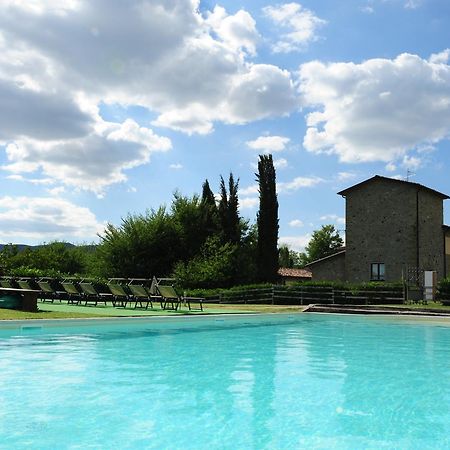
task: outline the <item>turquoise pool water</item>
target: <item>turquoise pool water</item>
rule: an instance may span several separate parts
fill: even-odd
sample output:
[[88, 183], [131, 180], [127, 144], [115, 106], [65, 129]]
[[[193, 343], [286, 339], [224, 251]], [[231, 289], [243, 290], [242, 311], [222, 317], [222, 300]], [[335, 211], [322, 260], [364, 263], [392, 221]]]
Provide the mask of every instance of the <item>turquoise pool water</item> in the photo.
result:
[[150, 320], [132, 324], [32, 329], [0, 330], [0, 449], [296, 449], [300, 448], [347, 449], [423, 449], [450, 448], [450, 327], [444, 324], [385, 318], [304, 314], [294, 317], [258, 317], [219, 320], [204, 318], [164, 323]]

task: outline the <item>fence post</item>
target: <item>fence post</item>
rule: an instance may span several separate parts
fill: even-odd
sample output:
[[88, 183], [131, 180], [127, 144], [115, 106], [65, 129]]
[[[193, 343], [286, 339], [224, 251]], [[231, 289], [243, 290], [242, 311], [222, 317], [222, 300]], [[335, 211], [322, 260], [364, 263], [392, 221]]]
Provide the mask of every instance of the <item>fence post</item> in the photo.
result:
[[333, 286], [331, 291], [332, 297], [332, 304], [335, 304], [335, 290]]
[[300, 289], [300, 305], [303, 305], [303, 286], [301, 286]]
[[275, 293], [274, 285], [272, 285], [272, 305], [274, 305], [274, 301]]

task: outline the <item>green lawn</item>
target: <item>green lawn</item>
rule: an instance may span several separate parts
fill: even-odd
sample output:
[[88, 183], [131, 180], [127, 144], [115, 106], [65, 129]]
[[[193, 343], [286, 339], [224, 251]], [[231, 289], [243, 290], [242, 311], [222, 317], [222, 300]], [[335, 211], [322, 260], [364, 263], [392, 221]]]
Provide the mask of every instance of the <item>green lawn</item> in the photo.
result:
[[19, 311], [4, 309], [0, 309], [0, 320], [13, 320], [36, 319], [62, 319], [76, 318], [99, 317], [103, 316], [94, 312], [90, 314], [83, 313], [78, 311], [68, 312], [50, 311], [28, 312]]
[[194, 315], [201, 314], [207, 315], [212, 314], [262, 313], [295, 312], [301, 312], [305, 307], [291, 306], [251, 305], [220, 305], [214, 304], [208, 305], [204, 305], [204, 311], [194, 310], [190, 311], [185, 307], [178, 311], [162, 310], [158, 307], [152, 309], [115, 308], [111, 306], [89, 306], [69, 305], [65, 303], [42, 303], [38, 303], [39, 308], [39, 312], [33, 313], [4, 309], [0, 309], [0, 320], [44, 319], [106, 317], [167, 316]]

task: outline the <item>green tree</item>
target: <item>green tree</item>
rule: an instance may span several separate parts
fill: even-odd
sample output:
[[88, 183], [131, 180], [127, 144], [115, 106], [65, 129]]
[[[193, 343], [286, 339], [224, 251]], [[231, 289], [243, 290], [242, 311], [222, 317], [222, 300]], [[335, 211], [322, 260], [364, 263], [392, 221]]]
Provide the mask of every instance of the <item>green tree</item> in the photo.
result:
[[225, 182], [222, 176], [220, 178], [220, 199], [218, 209], [219, 222], [221, 227], [224, 242], [239, 243], [243, 234], [241, 219], [239, 215], [238, 204], [238, 190], [239, 180], [235, 181], [232, 173], [230, 173], [228, 185], [228, 192], [226, 187]]
[[281, 245], [279, 249], [279, 266], [283, 268], [290, 268], [294, 267], [294, 260], [293, 255], [288, 246], [286, 245]]
[[310, 262], [330, 255], [336, 252], [336, 250], [343, 246], [343, 241], [338, 232], [333, 225], [329, 224], [330, 225], [323, 225], [321, 229], [314, 231], [311, 239], [305, 248], [306, 258], [306, 262]]
[[181, 259], [185, 260], [189, 260], [197, 254], [204, 243], [208, 236], [208, 232], [204, 223], [200, 199], [196, 194], [191, 197], [184, 196], [176, 191], [171, 207], [171, 217], [176, 227], [179, 238], [179, 243], [180, 247], [178, 252]]
[[258, 237], [258, 271], [261, 281], [274, 282], [278, 276], [278, 250], [277, 246], [278, 240], [278, 204], [276, 190], [276, 176], [275, 169], [273, 164], [272, 155], [260, 155], [258, 165], [258, 172], [256, 175], [256, 180], [259, 185], [259, 211], [257, 215]]
[[235, 263], [238, 246], [229, 242], [222, 243], [219, 236], [211, 236], [205, 243], [199, 255], [187, 262], [180, 261], [176, 266], [173, 274], [177, 281], [177, 284], [187, 288], [203, 288], [226, 287], [230, 286], [235, 283]]
[[25, 273], [30, 269], [46, 272], [59, 272], [63, 274], [82, 274], [86, 272], [87, 262], [89, 255], [88, 251], [81, 246], [77, 246], [64, 242], [55, 241], [50, 243], [41, 245], [34, 247], [27, 247], [21, 251], [15, 251], [11, 253], [12, 256], [9, 262], [9, 271], [14, 271], [14, 273]]
[[8, 274], [11, 268], [14, 267], [14, 261], [16, 257], [19, 252], [17, 245], [11, 244], [6, 244], [0, 252], [0, 275]]
[[181, 257], [180, 251], [181, 247], [179, 229], [171, 215], [167, 213], [164, 207], [160, 207], [157, 211], [152, 210], [140, 215], [128, 215], [119, 226], [108, 224], [101, 239], [99, 250], [103, 263], [104, 276], [139, 277], [149, 278], [153, 276], [165, 276], [170, 274], [175, 264]]
[[200, 207], [201, 211], [203, 225], [206, 232], [207, 237], [218, 234], [219, 232], [219, 222], [218, 211], [214, 195], [210, 187], [208, 180], [205, 180], [202, 187], [202, 195]]

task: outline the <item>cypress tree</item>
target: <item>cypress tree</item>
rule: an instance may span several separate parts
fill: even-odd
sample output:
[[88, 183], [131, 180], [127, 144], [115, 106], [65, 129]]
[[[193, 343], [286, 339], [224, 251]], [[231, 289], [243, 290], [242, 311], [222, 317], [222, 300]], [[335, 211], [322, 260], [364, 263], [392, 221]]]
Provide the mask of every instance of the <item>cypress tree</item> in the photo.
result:
[[257, 258], [258, 273], [261, 281], [273, 282], [277, 280], [279, 263], [278, 256], [278, 204], [276, 190], [276, 176], [275, 169], [273, 164], [272, 155], [259, 155], [258, 172], [256, 175], [256, 180], [259, 184], [259, 195], [260, 203], [257, 218], [258, 235]]
[[241, 239], [241, 233], [240, 220], [238, 208], [238, 192], [239, 178], [235, 183], [232, 173], [230, 173], [229, 182], [228, 212], [228, 230], [229, 228], [228, 240], [233, 243], [239, 243]]
[[228, 233], [228, 195], [224, 180], [222, 176], [220, 178], [220, 187], [219, 185], [220, 193], [220, 198], [218, 208], [218, 214], [219, 224], [222, 236], [222, 240], [225, 242], [227, 241]]
[[202, 224], [206, 235], [205, 238], [210, 236], [215, 235], [219, 232], [219, 226], [218, 211], [216, 203], [215, 197], [210, 187], [208, 180], [206, 179], [202, 187], [202, 196], [200, 205], [202, 216]]
[[224, 242], [239, 243], [241, 238], [241, 227], [238, 206], [238, 189], [239, 179], [235, 182], [232, 173], [230, 173], [228, 185], [228, 192], [226, 187], [225, 182], [222, 176], [220, 178], [220, 199], [218, 209], [219, 222], [222, 229], [223, 238]]

